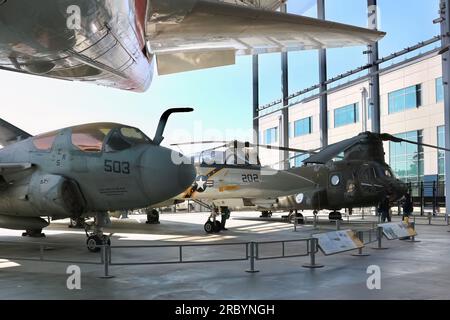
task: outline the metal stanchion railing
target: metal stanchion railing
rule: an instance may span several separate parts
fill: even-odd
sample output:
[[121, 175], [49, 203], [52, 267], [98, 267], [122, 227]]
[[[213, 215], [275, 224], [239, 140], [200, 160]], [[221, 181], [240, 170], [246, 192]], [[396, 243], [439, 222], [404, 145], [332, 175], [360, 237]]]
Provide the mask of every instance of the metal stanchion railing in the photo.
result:
[[318, 239], [311, 237], [308, 241], [308, 247], [310, 258], [310, 263], [308, 264], [304, 264], [303, 267], [306, 268], [314, 269], [315, 268], [322, 268], [323, 266], [324, 265], [316, 264], [316, 258], [315, 256], [318, 251]]
[[[370, 256], [370, 254], [364, 253], [363, 252], [363, 247], [362, 247], [358, 249], [358, 253], [357, 254], [353, 254], [353, 256], [360, 256], [358, 257]], [[364, 238], [363, 231], [358, 231], [357, 234], [358, 238], [363, 244], [364, 246]]]
[[428, 224], [431, 225], [432, 223], [432, 214], [430, 211], [428, 214]]
[[[415, 237], [415, 235], [411, 236], [409, 240], [406, 241], [413, 242], [420, 242], [420, 240], [416, 240]], [[415, 231], [414, 232], [416, 231], [416, 226], [414, 222], [410, 223], [411, 228]]]
[[246, 270], [247, 273], [256, 273], [260, 271], [258, 270], [256, 270], [255, 267], [256, 252], [255, 247], [256, 247], [256, 243], [252, 242], [248, 245], [250, 245], [250, 269]]
[[101, 257], [104, 267], [104, 274], [101, 278], [105, 279], [114, 278], [114, 276], [110, 275], [109, 272], [109, 266], [111, 259], [111, 249], [109, 245], [105, 244], [101, 246]]
[[336, 231], [339, 231], [341, 228], [341, 221], [342, 220], [338, 219], [334, 222], [336, 222]]
[[383, 247], [382, 245], [383, 231], [383, 227], [379, 226], [377, 229], [377, 247], [375, 247], [372, 249], [379, 250], [383, 250], [388, 249], [387, 247]]

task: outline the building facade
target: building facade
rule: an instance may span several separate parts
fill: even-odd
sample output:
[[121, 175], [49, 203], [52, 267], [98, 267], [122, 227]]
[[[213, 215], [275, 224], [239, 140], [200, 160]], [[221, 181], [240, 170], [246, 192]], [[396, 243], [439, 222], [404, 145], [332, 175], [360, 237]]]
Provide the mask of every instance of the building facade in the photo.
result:
[[[392, 66], [384, 68], [380, 74], [381, 127], [382, 131], [410, 140], [436, 145], [445, 146], [443, 89], [442, 84], [442, 61], [437, 52], [433, 51]], [[330, 144], [352, 137], [363, 131], [371, 131], [371, 111], [368, 107], [369, 78], [365, 76], [358, 79], [328, 90], [328, 119]], [[443, 181], [445, 177], [444, 153], [430, 148], [423, 148], [410, 144], [385, 142], [386, 161], [400, 179], [409, 182], [437, 180]], [[315, 95], [289, 107], [290, 147], [307, 150], [320, 148], [319, 107], [319, 96]], [[260, 142], [267, 144], [280, 144], [282, 121], [280, 110], [260, 118]], [[280, 156], [275, 152], [262, 152], [261, 157], [263, 164], [270, 165], [280, 161]], [[300, 166], [302, 161], [306, 156], [301, 156], [291, 160], [291, 166]]]

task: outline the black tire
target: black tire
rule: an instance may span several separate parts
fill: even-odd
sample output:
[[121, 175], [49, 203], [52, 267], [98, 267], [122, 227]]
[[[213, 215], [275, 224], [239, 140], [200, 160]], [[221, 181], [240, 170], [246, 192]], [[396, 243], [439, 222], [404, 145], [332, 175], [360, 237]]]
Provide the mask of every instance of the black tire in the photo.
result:
[[86, 242], [87, 248], [90, 252], [96, 253], [101, 251], [101, 247], [98, 246], [101, 246], [103, 244], [101, 240], [98, 236], [89, 236]]
[[206, 233], [210, 234], [214, 232], [214, 225], [211, 221], [207, 221], [204, 225], [204, 229]]
[[214, 220], [213, 227], [213, 232], [218, 233], [220, 232], [222, 228], [221, 226], [221, 222], [216, 220], [215, 222]]
[[[90, 252], [96, 253], [101, 251], [101, 246], [103, 245], [103, 241], [99, 236], [93, 235], [94, 236], [89, 236], [86, 242], [87, 248]], [[111, 245], [111, 241], [108, 237], [107, 244], [109, 246]]]

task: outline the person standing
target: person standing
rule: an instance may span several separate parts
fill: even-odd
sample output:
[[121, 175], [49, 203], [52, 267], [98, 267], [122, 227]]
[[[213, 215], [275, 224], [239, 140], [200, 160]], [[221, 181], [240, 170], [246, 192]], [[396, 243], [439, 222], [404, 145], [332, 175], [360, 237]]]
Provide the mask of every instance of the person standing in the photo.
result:
[[228, 207], [222, 207], [221, 210], [221, 230], [227, 231], [228, 229], [225, 228], [226, 222], [226, 220], [230, 218], [230, 209], [229, 211]]
[[411, 196], [408, 191], [408, 193], [405, 196], [402, 204], [403, 214], [402, 220], [405, 221], [405, 219], [408, 220], [410, 215], [413, 213], [413, 205]]
[[385, 196], [381, 201], [379, 205], [378, 211], [380, 212], [381, 216], [381, 220], [383, 223], [387, 221], [386, 220], [389, 222], [391, 222], [390, 211], [390, 206], [389, 197], [387, 196]]

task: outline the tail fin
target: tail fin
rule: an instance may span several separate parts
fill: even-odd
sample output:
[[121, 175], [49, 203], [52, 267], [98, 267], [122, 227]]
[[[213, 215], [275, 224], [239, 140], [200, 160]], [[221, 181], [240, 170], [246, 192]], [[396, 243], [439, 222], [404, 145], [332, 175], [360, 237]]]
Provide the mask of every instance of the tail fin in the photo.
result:
[[1, 119], [0, 120], [0, 145], [2, 146], [6, 146], [25, 139], [32, 137], [30, 134]]

